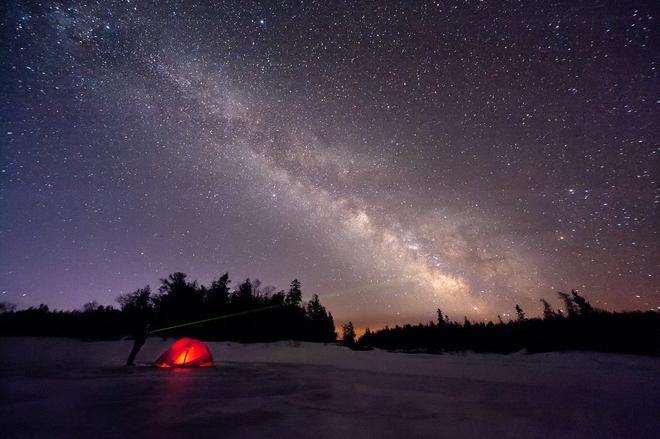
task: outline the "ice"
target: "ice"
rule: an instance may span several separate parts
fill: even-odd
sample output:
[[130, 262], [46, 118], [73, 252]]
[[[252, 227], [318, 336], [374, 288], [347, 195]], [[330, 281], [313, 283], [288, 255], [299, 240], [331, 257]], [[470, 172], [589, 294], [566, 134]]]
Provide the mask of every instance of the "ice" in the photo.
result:
[[[378, 438], [453, 437], [508, 438], [656, 437], [660, 427], [660, 358], [587, 353], [435, 355], [392, 353], [377, 350], [357, 352], [333, 345], [291, 342], [262, 344], [208, 343], [218, 365], [210, 369], [166, 370], [149, 367], [122, 368], [132, 342], [86, 342], [64, 339], [24, 338], [1, 338], [0, 343], [0, 435], [4, 438], [99, 438], [122, 437], [171, 438]], [[173, 340], [150, 339], [141, 351], [137, 361], [152, 362]]]

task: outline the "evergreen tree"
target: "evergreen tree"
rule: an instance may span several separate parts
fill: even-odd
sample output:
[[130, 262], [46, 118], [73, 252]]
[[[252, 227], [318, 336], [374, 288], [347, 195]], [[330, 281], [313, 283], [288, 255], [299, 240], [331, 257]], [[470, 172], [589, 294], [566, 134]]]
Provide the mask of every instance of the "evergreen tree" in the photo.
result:
[[274, 305], [280, 305], [285, 303], [286, 293], [282, 290], [281, 290], [271, 295], [270, 302]]
[[517, 314], [517, 319], [518, 321], [522, 321], [526, 320], [525, 314], [522, 308], [517, 304], [516, 303], [515, 310]]
[[329, 311], [328, 313], [328, 317], [325, 322], [325, 326], [324, 331], [325, 337], [324, 341], [330, 342], [334, 342], [335, 341], [337, 336], [335, 328], [334, 320], [332, 315]]
[[437, 310], [437, 324], [440, 328], [441, 327], [445, 326], [447, 322], [446, 321], [441, 309], [439, 307]]
[[302, 301], [302, 297], [301, 284], [296, 278], [290, 283], [290, 288], [286, 296], [285, 302], [289, 305], [297, 307], [301, 305]]
[[248, 277], [244, 282], [239, 285], [237, 291], [234, 292], [233, 299], [234, 303], [240, 306], [251, 305], [253, 301], [253, 285], [250, 279]]
[[580, 295], [574, 290], [572, 290], [571, 293], [574, 302], [578, 309], [580, 314], [584, 316], [585, 315], [589, 315], [593, 313], [595, 309], [585, 298]]
[[229, 304], [229, 286], [230, 282], [228, 273], [224, 273], [219, 279], [213, 281], [205, 296], [208, 310], [212, 314], [219, 312]]
[[544, 319], [549, 320], [555, 319], [561, 316], [562, 315], [557, 312], [556, 312], [552, 306], [544, 299], [540, 299], [541, 302], [543, 306], [543, 315]]
[[356, 336], [353, 323], [350, 321], [342, 326], [343, 335], [342, 336], [342, 341], [344, 345], [349, 346], [354, 346], [355, 342], [355, 336]]
[[317, 320], [319, 321], [324, 319], [327, 315], [325, 308], [321, 304], [318, 295], [314, 294], [310, 300], [307, 305], [307, 315], [312, 321]]
[[558, 295], [563, 302], [567, 313], [568, 318], [573, 318], [578, 316], [578, 310], [574, 302], [572, 297], [567, 294], [562, 292], [558, 292]]
[[307, 305], [306, 310], [306, 316], [309, 324], [306, 336], [306, 339], [313, 341], [322, 341], [326, 342], [336, 340], [336, 334], [332, 317], [321, 303], [317, 295], [315, 294]]

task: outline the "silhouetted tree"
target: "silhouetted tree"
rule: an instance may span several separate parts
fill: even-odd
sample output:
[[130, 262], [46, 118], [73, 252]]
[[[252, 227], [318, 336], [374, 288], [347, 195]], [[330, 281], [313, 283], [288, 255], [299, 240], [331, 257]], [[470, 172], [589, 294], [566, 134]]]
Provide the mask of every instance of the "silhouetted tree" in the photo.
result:
[[274, 294], [276, 294], [276, 287], [271, 285], [266, 285], [266, 286], [259, 288], [256, 292], [256, 294], [260, 301], [265, 302], [269, 302]]
[[567, 294], [560, 291], [558, 295], [564, 304], [567, 314], [568, 318], [574, 318], [578, 316], [578, 310], [574, 302], [572, 297]]
[[233, 294], [233, 302], [239, 305], [249, 305], [252, 303], [253, 295], [253, 285], [250, 279], [248, 277], [243, 283], [239, 284], [237, 291]]
[[229, 303], [229, 286], [230, 282], [228, 273], [226, 273], [212, 282], [210, 287], [206, 293], [206, 304], [210, 313], [217, 313], [222, 311]]
[[286, 294], [283, 290], [281, 290], [271, 295], [271, 302], [273, 305], [277, 305], [284, 304], [285, 300]]
[[161, 285], [159, 288], [159, 293], [164, 294], [182, 294], [188, 291], [192, 285], [186, 281], [187, 275], [181, 272], [176, 272], [171, 274], [166, 278], [161, 279]]
[[306, 307], [306, 316], [309, 323], [306, 336], [306, 339], [312, 341], [322, 341], [326, 342], [336, 340], [336, 334], [332, 317], [323, 306], [320, 302], [318, 295], [314, 294]]
[[515, 310], [517, 315], [517, 320], [519, 321], [523, 321], [527, 318], [525, 318], [525, 314], [523, 310], [520, 306], [521, 305], [516, 304], [515, 306]]
[[443, 314], [441, 309], [439, 307], [437, 310], [437, 324], [439, 327], [443, 327], [445, 326], [447, 322], [444, 315]]
[[543, 318], [549, 320], [555, 319], [561, 316], [557, 311], [555, 311], [553, 307], [544, 299], [540, 299], [541, 304], [542, 302], [543, 308]]
[[301, 286], [300, 282], [295, 278], [291, 283], [290, 288], [286, 296], [286, 300], [285, 300], [288, 305], [295, 306], [300, 306], [302, 302], [302, 295]]
[[326, 333], [328, 337], [328, 341], [335, 341], [337, 336], [335, 329], [334, 319], [331, 312], [328, 312], [328, 318], [326, 322]]
[[204, 315], [204, 300], [203, 293], [198, 287], [196, 281], [188, 282], [186, 273], [176, 272], [171, 274], [166, 278], [162, 279], [158, 294], [154, 299], [155, 306], [161, 319], [171, 323], [185, 321], [199, 316]]
[[131, 293], [120, 295], [117, 299], [122, 311], [129, 314], [140, 314], [140, 315], [149, 313], [152, 309], [152, 303], [151, 290], [149, 285], [146, 286]]
[[318, 295], [314, 294], [310, 300], [307, 305], [307, 314], [310, 319], [315, 320], [320, 320], [326, 317], [327, 315], [325, 308], [321, 304]]
[[350, 347], [355, 345], [355, 338], [356, 336], [353, 323], [350, 321], [342, 326], [342, 343], [345, 345]]
[[585, 298], [580, 295], [574, 290], [572, 290], [571, 293], [573, 301], [577, 307], [580, 314], [586, 316], [591, 314], [596, 310]]

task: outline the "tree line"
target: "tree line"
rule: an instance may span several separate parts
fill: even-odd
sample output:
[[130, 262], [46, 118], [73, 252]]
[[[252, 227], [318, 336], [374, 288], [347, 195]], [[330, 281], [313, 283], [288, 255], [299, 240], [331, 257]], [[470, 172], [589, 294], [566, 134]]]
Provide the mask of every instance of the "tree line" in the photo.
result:
[[[263, 286], [260, 281], [247, 279], [233, 288], [227, 272], [207, 286], [188, 280], [186, 273], [176, 272], [161, 280], [157, 292], [153, 292], [149, 285], [117, 298], [119, 308], [99, 305], [95, 302], [85, 304], [81, 310], [67, 311], [50, 310], [46, 305], [16, 311], [13, 305], [5, 303], [0, 306], [0, 335], [63, 336], [87, 339], [115, 339], [143, 331], [146, 324], [153, 330], [175, 326], [171, 329], [157, 333], [163, 336], [190, 336], [207, 340], [268, 341], [291, 339], [319, 342], [333, 342], [336, 338], [333, 317], [320, 302], [316, 294], [308, 302], [304, 303], [300, 282], [295, 278], [287, 291], [277, 291], [273, 286]], [[176, 326], [208, 319], [215, 319], [206, 322], [188, 326]], [[217, 318], [234, 314], [238, 315], [224, 319]]]
[[[162, 279], [156, 293], [148, 286], [117, 297], [118, 307], [102, 306], [94, 302], [85, 304], [81, 310], [69, 311], [50, 310], [45, 304], [19, 311], [10, 303], [0, 303], [0, 335], [63, 336], [87, 339], [116, 339], [143, 331], [146, 323], [153, 329], [175, 327], [157, 334], [166, 337], [190, 336], [207, 340], [229, 340], [250, 342], [292, 339], [319, 342], [335, 342], [336, 336], [333, 317], [320, 302], [317, 294], [304, 303], [300, 282], [295, 278], [287, 291], [261, 285], [260, 281], [247, 279], [232, 288], [228, 273], [219, 277], [206, 286], [190, 281], [184, 273], [176, 272]], [[498, 322], [472, 322], [467, 317], [461, 322], [452, 321], [437, 308], [437, 319], [426, 324], [387, 327], [374, 331], [368, 329], [358, 338], [352, 322], [343, 324], [343, 344], [353, 349], [379, 348], [396, 351], [434, 353], [464, 351], [509, 353], [523, 350], [531, 353], [568, 350], [579, 350], [660, 355], [660, 311], [611, 312], [598, 309], [576, 291], [558, 293], [562, 306], [556, 309], [546, 299], [540, 299], [542, 318], [528, 318], [521, 306], [515, 305], [515, 318], [505, 323], [498, 315]], [[213, 320], [190, 326], [178, 325], [207, 319]], [[215, 318], [240, 314], [223, 320]]]
[[437, 320], [424, 324], [388, 327], [375, 331], [368, 330], [357, 340], [351, 323], [344, 326], [344, 344], [360, 349], [377, 348], [410, 352], [423, 352], [436, 353], [452, 351], [466, 351], [508, 353], [524, 350], [530, 353], [569, 350], [576, 350], [660, 355], [660, 311], [610, 312], [596, 308], [584, 297], [574, 290], [569, 293], [558, 292], [563, 308], [555, 309], [546, 299], [541, 299], [542, 318], [528, 318], [520, 305], [515, 306], [515, 319], [505, 323], [498, 315], [498, 323], [471, 322], [466, 316], [463, 322], [450, 321], [438, 308]]

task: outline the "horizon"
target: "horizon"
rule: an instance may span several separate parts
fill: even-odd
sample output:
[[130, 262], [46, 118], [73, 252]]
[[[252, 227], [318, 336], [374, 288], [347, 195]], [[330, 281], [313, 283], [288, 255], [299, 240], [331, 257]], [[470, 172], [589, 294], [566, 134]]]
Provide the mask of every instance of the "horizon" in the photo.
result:
[[[426, 324], [437, 321], [437, 311], [438, 307], [430, 311], [428, 318], [421, 316], [406, 316], [398, 315], [395, 319], [378, 321], [378, 317], [370, 318], [364, 318], [354, 321], [350, 319], [335, 319], [335, 327], [337, 334], [341, 333], [342, 325], [350, 321], [354, 324], [355, 333], [359, 337], [363, 335], [367, 329], [374, 330], [379, 330], [389, 327], [408, 325]], [[515, 311], [515, 306], [520, 304], [513, 304], [514, 308], [509, 312], [505, 312], [494, 316], [474, 315], [449, 315], [443, 311], [449, 321], [459, 323], [466, 318], [475, 323], [486, 323], [491, 322], [496, 323], [500, 318], [505, 323], [516, 320]], [[552, 305], [557, 305], [556, 310], [560, 313], [565, 313], [557, 294], [562, 290], [556, 290], [551, 295], [539, 298], [535, 308], [522, 308], [528, 318], [543, 318], [543, 308], [540, 300], [545, 299]], [[66, 308], [54, 307], [46, 303], [42, 303], [17, 307], [17, 311], [44, 305], [48, 306], [50, 311], [81, 311], [85, 305], [95, 303], [104, 307], [109, 306], [119, 310], [118, 300], [108, 303], [102, 303], [95, 300], [83, 303], [76, 307]], [[641, 308], [615, 309], [604, 307], [594, 302], [597, 309], [610, 312], [660, 311], [660, 307], [645, 309]], [[306, 292], [303, 285], [302, 292], [303, 304], [307, 303], [315, 293]], [[272, 288], [272, 292], [286, 291], [286, 288], [280, 288], [272, 285], [261, 283], [262, 288]], [[200, 287], [208, 287], [211, 282], [204, 284], [195, 279], [189, 279]], [[158, 292], [158, 285], [145, 284], [154, 291]], [[259, 277], [249, 278], [253, 281], [260, 281]], [[134, 291], [120, 292], [120, 295], [133, 292]], [[563, 292], [574, 290], [580, 294], [580, 290], [570, 289]], [[234, 287], [230, 287], [231, 292], [237, 291]], [[4, 302], [16, 305], [14, 302]], [[230, 284], [234, 283], [230, 277]], [[332, 314], [332, 309], [327, 310]]]

